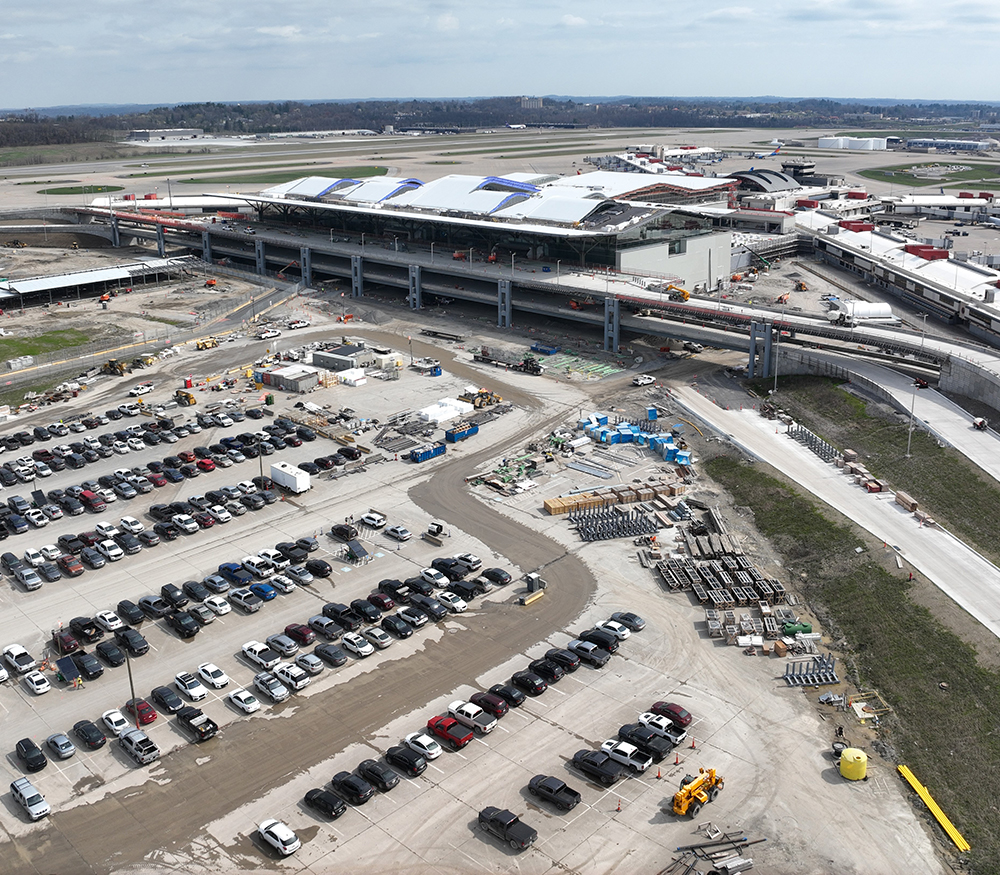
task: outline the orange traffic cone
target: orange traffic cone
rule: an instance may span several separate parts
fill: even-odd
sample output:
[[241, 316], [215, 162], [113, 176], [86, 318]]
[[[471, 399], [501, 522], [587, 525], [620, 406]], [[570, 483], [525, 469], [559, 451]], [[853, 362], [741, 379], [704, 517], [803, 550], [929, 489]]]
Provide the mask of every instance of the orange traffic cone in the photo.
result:
[[620, 799], [618, 799], [618, 803], [616, 811], [619, 812], [621, 812], [621, 804]]
[[693, 736], [692, 738], [692, 742], [690, 747], [691, 749], [695, 749], [696, 747], [695, 740]]
[[680, 754], [675, 754], [675, 761], [674, 765], [678, 765], [680, 764], [679, 755]]
[[657, 775], [656, 777], [658, 780], [662, 778], [661, 772], [659, 768], [658, 769]]

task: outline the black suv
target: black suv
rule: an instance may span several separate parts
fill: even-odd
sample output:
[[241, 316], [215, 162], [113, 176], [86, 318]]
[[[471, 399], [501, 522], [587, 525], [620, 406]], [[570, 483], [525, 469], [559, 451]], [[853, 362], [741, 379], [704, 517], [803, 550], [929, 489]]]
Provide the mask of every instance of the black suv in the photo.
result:
[[184, 608], [189, 603], [189, 599], [180, 588], [173, 584], [166, 584], [161, 587], [161, 595], [164, 600], [169, 603], [171, 607], [177, 610]]

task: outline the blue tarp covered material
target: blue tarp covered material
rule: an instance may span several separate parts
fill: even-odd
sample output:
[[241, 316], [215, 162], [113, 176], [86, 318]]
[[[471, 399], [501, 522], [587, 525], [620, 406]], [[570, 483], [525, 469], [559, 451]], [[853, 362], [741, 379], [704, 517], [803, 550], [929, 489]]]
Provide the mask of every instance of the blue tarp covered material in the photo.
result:
[[675, 460], [677, 464], [684, 465], [690, 465], [690, 458], [691, 454], [690, 451], [677, 451], [675, 456]]
[[646, 415], [647, 413], [647, 419], [654, 422], [657, 418], [657, 408], [652, 406], [647, 408]]
[[58, 673], [58, 677], [66, 683], [71, 684], [78, 678], [82, 677], [80, 670], [73, 661], [71, 657], [63, 657], [55, 661]]

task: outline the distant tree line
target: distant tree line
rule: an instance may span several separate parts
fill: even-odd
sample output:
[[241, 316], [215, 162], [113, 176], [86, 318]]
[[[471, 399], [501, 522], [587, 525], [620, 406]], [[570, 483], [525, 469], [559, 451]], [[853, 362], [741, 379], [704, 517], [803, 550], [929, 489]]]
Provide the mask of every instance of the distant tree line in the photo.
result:
[[203, 103], [161, 107], [137, 113], [45, 117], [34, 112], [0, 118], [0, 147], [30, 146], [113, 141], [123, 138], [130, 129], [199, 128], [214, 134], [275, 134], [322, 130], [367, 129], [380, 132], [390, 125], [398, 129], [459, 129], [499, 127], [510, 124], [594, 127], [737, 127], [748, 128], [789, 127], [913, 127], [996, 119], [998, 107], [984, 104], [923, 103], [887, 105], [819, 99], [785, 100], [630, 98], [611, 98], [604, 102], [585, 103], [545, 98], [542, 108], [524, 109], [518, 96], [474, 100], [414, 100], [410, 101]]

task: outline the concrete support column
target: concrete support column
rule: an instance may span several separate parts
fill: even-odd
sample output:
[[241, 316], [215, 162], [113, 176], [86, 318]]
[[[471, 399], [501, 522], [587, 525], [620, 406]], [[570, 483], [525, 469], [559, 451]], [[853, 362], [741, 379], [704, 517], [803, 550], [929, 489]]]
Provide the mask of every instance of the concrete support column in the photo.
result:
[[415, 310], [422, 308], [422, 296], [421, 269], [420, 265], [410, 263], [408, 272], [409, 274], [409, 282], [408, 303], [410, 308]]
[[362, 256], [351, 256], [351, 298], [359, 298], [363, 296], [364, 286], [364, 273], [363, 260]]
[[771, 360], [772, 356], [772, 323], [754, 322], [751, 325], [750, 345], [748, 365], [748, 378], [768, 378], [772, 372]]
[[118, 248], [121, 244], [120, 230], [117, 216], [111, 215], [111, 240], [113, 247]]
[[308, 247], [300, 247], [300, 269], [302, 280], [306, 287], [312, 287], [311, 256], [311, 249]]
[[254, 240], [255, 244], [256, 272], [260, 275], [264, 275], [266, 272], [265, 245], [264, 241], [258, 238]]
[[605, 301], [604, 328], [604, 351], [617, 353], [619, 349], [620, 321], [620, 303], [617, 298], [607, 297]]
[[211, 236], [209, 230], [203, 230], [202, 235], [202, 244], [203, 250], [202, 259], [207, 263], [212, 263], [212, 257]]
[[157, 225], [156, 230], [157, 247], [158, 255], [162, 258], [166, 258], [165, 237], [165, 230], [163, 225]]
[[498, 327], [503, 328], [512, 328], [512, 298], [511, 289], [512, 285], [510, 280], [502, 279], [498, 281]]

